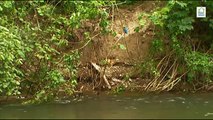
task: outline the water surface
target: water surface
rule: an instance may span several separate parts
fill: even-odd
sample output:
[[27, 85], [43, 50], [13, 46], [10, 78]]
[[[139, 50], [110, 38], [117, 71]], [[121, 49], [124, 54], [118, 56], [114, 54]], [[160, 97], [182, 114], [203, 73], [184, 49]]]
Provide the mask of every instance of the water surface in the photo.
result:
[[201, 94], [187, 94], [183, 95], [179, 94], [163, 94], [155, 95], [157, 94], [147, 95], [132, 94], [130, 95], [111, 95], [89, 96], [87, 95], [82, 98], [78, 99], [71, 99], [59, 100], [52, 103], [48, 103], [37, 105], [28, 105], [14, 104], [0, 105], [0, 118], [61, 118], [75, 118], [73, 119], [82, 118], [194, 118], [198, 119], [205, 118], [213, 118], [213, 93], [203, 93]]

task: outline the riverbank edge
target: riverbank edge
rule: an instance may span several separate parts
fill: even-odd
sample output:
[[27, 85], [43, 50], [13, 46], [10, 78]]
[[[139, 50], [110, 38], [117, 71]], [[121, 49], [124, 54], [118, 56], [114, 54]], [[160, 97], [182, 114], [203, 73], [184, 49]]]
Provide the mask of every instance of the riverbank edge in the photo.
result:
[[[174, 86], [174, 88], [168, 91], [147, 91], [143, 89], [139, 89], [143, 86], [131, 86], [126, 88], [122, 91], [119, 92], [115, 91], [116, 87], [112, 87], [112, 89], [105, 89], [97, 90], [93, 90], [91, 84], [86, 83], [82, 83], [77, 86], [86, 86], [86, 88], [82, 91], [77, 90], [71, 95], [69, 96], [65, 95], [62, 91], [57, 98], [58, 99], [68, 99], [79, 98], [79, 97], [88, 95], [89, 96], [96, 96], [105, 95], [103, 96], [111, 95], [115, 95], [124, 94], [122, 95], [141, 94], [141, 95], [148, 94], [154, 95], [159, 94], [165, 94], [169, 93], [174, 94], [186, 94], [205, 93], [209, 93], [213, 92], [212, 86], [204, 87], [202, 89], [198, 89], [196, 90], [192, 84], [185, 82], [180, 82], [178, 85]], [[33, 98], [33, 96], [31, 96], [23, 97], [27, 95], [23, 95], [9, 96], [0, 96], [0, 105], [5, 104], [23, 103], [23, 102], [34, 99]]]

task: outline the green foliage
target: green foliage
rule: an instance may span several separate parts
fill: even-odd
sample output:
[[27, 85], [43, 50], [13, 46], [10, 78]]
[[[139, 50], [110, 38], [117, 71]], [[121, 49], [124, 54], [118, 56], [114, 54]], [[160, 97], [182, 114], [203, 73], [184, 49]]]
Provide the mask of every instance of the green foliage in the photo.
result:
[[55, 88], [59, 86], [60, 84], [65, 82], [63, 75], [57, 70], [54, 70], [47, 72], [47, 75], [44, 80], [45, 81], [50, 81], [49, 85], [46, 87], [53, 89], [51, 88]]
[[142, 27], [144, 26], [147, 21], [146, 20], [145, 18], [144, 20], [144, 16], [148, 16], [146, 15], [148, 14], [144, 13], [142, 14], [138, 17], [139, 23]]
[[138, 18], [139, 24], [139, 26], [134, 29], [135, 32], [139, 32], [140, 30], [141, 29], [142, 29], [147, 22], [147, 19], [145, 17], [149, 16], [149, 15], [145, 13], [141, 13], [143, 14], [140, 14]]
[[141, 27], [137, 27], [133, 30], [136, 32], [139, 32], [140, 28]]
[[160, 74], [156, 67], [157, 66], [155, 61], [152, 59], [146, 59], [148, 60], [144, 60], [146, 61], [138, 66], [139, 67], [139, 71], [140, 71], [142, 76], [140, 77], [145, 77], [149, 79], [152, 78], [159, 76]]
[[[4, 1], [0, 3], [0, 12], [1, 16], [0, 23], [0, 86], [0, 95], [7, 95], [28, 94], [34, 98], [28, 103], [32, 103], [46, 101], [53, 98], [58, 95], [61, 89], [65, 92], [70, 95], [77, 84], [77, 74], [80, 54], [77, 50], [73, 51], [70, 49], [69, 42], [75, 40], [75, 31], [79, 29], [84, 21], [93, 20], [100, 20], [99, 25], [103, 31], [108, 32], [109, 21], [108, 20], [109, 14], [100, 7], [110, 4], [116, 1], [105, 2], [107, 1], [96, 1], [90, 0], [88, 1], [12, 1]], [[85, 35], [85, 40], [91, 39], [89, 31], [87, 31]]]
[[[197, 20], [196, 21], [195, 13], [196, 7], [200, 5], [199, 1], [193, 1], [195, 2], [189, 1], [181, 1], [171, 0], [167, 2], [166, 6], [154, 12], [150, 15], [148, 15], [150, 19], [154, 24], [163, 28], [166, 30], [168, 30], [169, 33], [174, 35], [187, 34], [187, 32], [188, 32], [194, 29], [194, 28], [193, 24], [196, 22], [201, 22]], [[204, 21], [209, 23], [209, 26], [211, 26], [212, 21], [211, 17], [212, 17], [210, 13], [208, 13], [208, 17]], [[205, 2], [206, 6], [209, 6], [213, 4], [210, 2]], [[212, 10], [210, 9], [208, 10], [212, 12]]]
[[213, 19], [210, 19], [209, 27], [210, 26], [213, 30]]
[[116, 88], [114, 91], [114, 93], [115, 93], [119, 94], [125, 91], [126, 89], [124, 85], [122, 84], [117, 87]]
[[123, 2], [127, 5], [130, 5], [135, 3], [136, 2], [138, 1], [136, 0], [116, 0], [119, 2], [117, 3], [122, 2]]
[[153, 53], [159, 52], [157, 53], [159, 53], [163, 52], [164, 46], [163, 41], [160, 39], [155, 39], [152, 41], [151, 50]]
[[184, 52], [185, 54], [184, 49], [181, 45], [183, 43], [179, 40], [178, 40], [176, 36], [172, 36], [171, 41], [172, 41], [171, 48], [171, 49], [175, 51], [176, 56], [177, 54], [177, 58], [180, 57], [184, 57]]
[[[187, 75], [188, 77], [188, 81], [197, 80], [201, 80], [212, 81], [212, 57], [210, 54], [206, 54], [207, 50], [210, 51], [213, 49], [210, 47], [203, 47], [204, 46], [209, 46], [209, 43], [212, 44], [212, 38], [211, 34], [212, 28], [212, 16], [213, 11], [212, 7], [212, 2], [208, 2], [202, 3], [209, 8], [207, 18], [203, 19], [197, 19], [195, 15], [196, 6], [200, 6], [200, 2], [196, 1], [183, 1], [169, 0], [163, 8], [159, 8], [151, 14], [146, 16], [155, 24], [156, 28], [156, 34], [155, 38], [152, 42], [152, 54], [160, 55], [158, 53], [162, 51], [167, 53], [173, 51], [175, 55], [175, 59], [178, 58], [178, 63], [184, 67], [186, 65], [187, 67], [184, 72], [189, 71]], [[199, 39], [200, 43], [202, 47], [196, 49], [195, 51], [195, 46], [196, 42], [191, 40], [194, 38]], [[207, 37], [203, 37], [201, 38], [197, 37], [197, 34], [200, 34], [201, 29], [205, 30]], [[170, 41], [167, 42], [168, 46], [164, 45], [164, 40]], [[154, 70], [147, 70], [151, 73]], [[167, 47], [168, 48], [164, 51], [163, 50]], [[167, 36], [168, 38], [164, 37]]]
[[207, 81], [211, 81], [213, 76], [213, 63], [212, 58], [213, 56], [211, 56], [207, 54], [197, 52], [193, 51], [194, 52], [187, 53], [185, 56], [185, 60], [187, 64], [188, 68], [190, 71], [188, 75], [188, 80], [190, 81], [198, 79], [206, 80]]
[[194, 17], [195, 16], [189, 15], [193, 13], [192, 12], [189, 8], [189, 7], [193, 8], [196, 6], [190, 6], [193, 5], [189, 2], [176, 1], [170, 0], [172, 1], [168, 1], [168, 3], [165, 7], [158, 11], [153, 12], [153, 13], [150, 17], [150, 18], [154, 24], [164, 28], [168, 30], [171, 34], [177, 35], [182, 34], [193, 29], [193, 25], [192, 25], [195, 20], [194, 21]]
[[15, 29], [12, 31], [8, 30], [6, 27], [0, 26], [0, 77], [0, 93], [2, 93], [8, 95], [15, 95], [20, 94], [19, 89], [20, 82], [21, 80], [21, 76], [23, 76], [23, 74], [21, 70], [19, 68], [20, 65], [23, 64], [23, 60], [25, 59], [25, 51], [23, 47], [23, 43], [24, 44], [20, 39], [21, 39], [19, 35], [18, 37], [16, 29]]
[[4, 1], [6, 2], [1, 2], [0, 5], [0, 12], [5, 10], [9, 10], [12, 9], [13, 5], [13, 1]]
[[126, 47], [122, 44], [118, 44], [120, 49], [122, 50], [126, 50]]
[[80, 57], [78, 51], [74, 52], [73, 52], [69, 55], [67, 55], [64, 57], [65, 67], [68, 68], [69, 72], [70, 84], [73, 88], [74, 87], [77, 85], [77, 65]]

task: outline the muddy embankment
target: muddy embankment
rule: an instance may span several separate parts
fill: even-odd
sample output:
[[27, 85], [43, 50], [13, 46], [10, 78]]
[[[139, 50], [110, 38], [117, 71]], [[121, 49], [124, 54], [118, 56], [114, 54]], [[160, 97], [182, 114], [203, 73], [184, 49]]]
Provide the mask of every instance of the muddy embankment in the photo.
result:
[[[136, 68], [135, 65], [144, 61], [147, 56], [149, 52], [150, 44], [154, 36], [154, 26], [146, 17], [141, 18], [146, 21], [145, 26], [140, 26], [138, 16], [139, 17], [142, 13], [150, 13], [158, 7], [163, 6], [164, 2], [150, 1], [141, 1], [131, 5], [126, 6], [119, 7], [121, 6], [115, 7], [110, 9], [111, 16], [110, 20], [112, 25], [109, 28], [116, 32], [118, 34], [116, 36], [110, 35], [99, 35], [93, 38], [91, 42], [87, 46], [82, 49], [82, 54], [80, 59], [81, 63], [79, 69], [79, 73], [78, 90], [83, 91], [103, 90], [110, 89], [114, 89], [121, 85], [131, 89], [144, 90], [150, 81], [146, 79], [142, 79], [139, 72]], [[124, 26], [127, 26], [129, 30], [129, 34], [124, 34], [123, 29]], [[118, 46], [120, 44], [124, 45], [126, 49], [121, 49], [118, 47], [113, 47], [116, 45]], [[139, 26], [141, 27], [140, 31], [136, 33], [135, 28]], [[85, 26], [94, 26], [90, 23], [86, 23]], [[78, 37], [80, 38], [81, 33]], [[92, 28], [89, 29], [92, 30]]]
[[[134, 4], [120, 7], [121, 6], [115, 7], [110, 9], [111, 18], [109, 20], [111, 21], [111, 25], [109, 28], [117, 33], [117, 36], [109, 35], [98, 35], [92, 39], [93, 40], [82, 49], [82, 54], [80, 59], [81, 63], [79, 67], [79, 71], [78, 75], [79, 77], [77, 91], [87, 91], [102, 90], [115, 89], [122, 85], [122, 86], [126, 87], [126, 90], [136, 90], [143, 91], [149, 89], [152, 91], [159, 91], [154, 88], [157, 88], [155, 84], [160, 84], [162, 91], [193, 91], [194, 89], [192, 85], [190, 85], [186, 82], [179, 82], [179, 80], [173, 81], [167, 83], [163, 81], [162, 84], [158, 82], [151, 82], [154, 80], [148, 79], [142, 79], [139, 72], [136, 68], [135, 65], [143, 62], [149, 53], [150, 45], [154, 37], [155, 33], [153, 32], [155, 27], [147, 18], [143, 17], [142, 19], [147, 22], [142, 27], [139, 23], [138, 17], [143, 13], [150, 13], [158, 7], [162, 7], [164, 4], [164, 2], [150, 1], [140, 1]], [[124, 26], [127, 26], [129, 30], [129, 34], [124, 34], [123, 29]], [[118, 47], [113, 47], [116, 45], [118, 46], [120, 44], [124, 45], [126, 49], [121, 49]], [[141, 27], [139, 32], [135, 32], [135, 27]], [[86, 23], [85, 26], [94, 26], [94, 24], [90, 23]], [[95, 26], [93, 30], [91, 27], [88, 29], [95, 31]], [[79, 38], [80, 38], [82, 34], [79, 34]], [[97, 34], [94, 32], [94, 36]], [[177, 68], [171, 68], [175, 70]], [[149, 88], [146, 86], [149, 85]]]
[[[135, 32], [134, 29], [139, 26], [138, 18], [141, 13], [145, 12], [149, 13], [155, 8], [157, 3], [150, 1], [142, 1], [132, 5], [129, 5], [126, 7], [120, 8], [120, 6], [116, 7], [110, 11], [111, 15], [111, 25], [109, 28], [116, 32], [118, 34], [116, 36], [110, 35], [100, 35], [94, 38], [82, 51], [81, 60], [80, 58], [81, 64], [79, 68], [79, 87], [86, 83], [91, 83], [90, 85], [92, 89], [96, 89], [107, 87], [110, 89], [115, 86], [121, 83], [124, 78], [128, 76], [129, 77], [127, 81], [131, 82], [131, 79], [139, 79], [137, 73], [134, 66], [137, 62], [141, 62], [146, 56], [148, 54], [150, 43], [154, 35], [152, 31], [153, 27], [148, 20], [146, 24], [139, 32]], [[125, 26], [127, 26], [129, 30], [128, 34], [124, 35], [123, 28]], [[112, 47], [120, 44], [124, 45], [126, 49], [121, 49], [118, 47]], [[103, 65], [103, 61], [105, 64]]]

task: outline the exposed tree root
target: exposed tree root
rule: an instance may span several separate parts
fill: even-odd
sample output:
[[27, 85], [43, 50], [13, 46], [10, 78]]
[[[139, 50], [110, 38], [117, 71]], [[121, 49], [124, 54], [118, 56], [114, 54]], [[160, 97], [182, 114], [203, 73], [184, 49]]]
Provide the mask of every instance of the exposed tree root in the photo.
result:
[[163, 58], [162, 59], [157, 66], [158, 73], [153, 80], [150, 81], [152, 82], [149, 82], [145, 89], [147, 91], [159, 91], [157, 92], [166, 91], [164, 90], [168, 91], [172, 90], [172, 89], [181, 79], [187, 72], [183, 73], [182, 75], [178, 75], [177, 69], [179, 65], [175, 59], [172, 63], [171, 65], [171, 55], [173, 54], [168, 54], [170, 55], [167, 55]]

